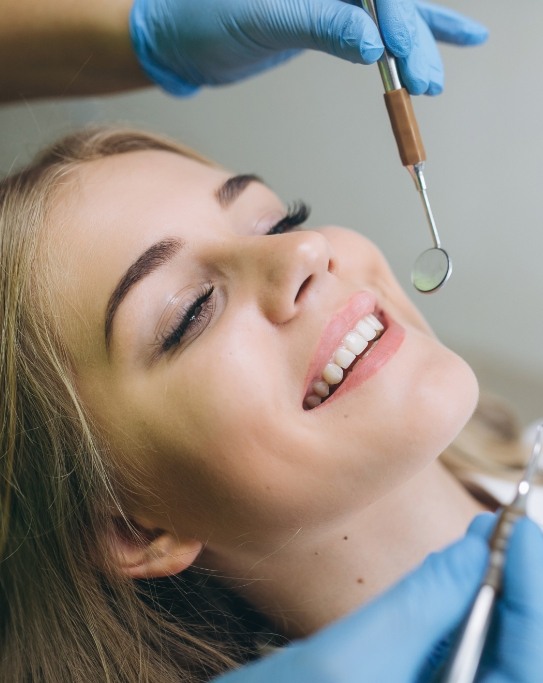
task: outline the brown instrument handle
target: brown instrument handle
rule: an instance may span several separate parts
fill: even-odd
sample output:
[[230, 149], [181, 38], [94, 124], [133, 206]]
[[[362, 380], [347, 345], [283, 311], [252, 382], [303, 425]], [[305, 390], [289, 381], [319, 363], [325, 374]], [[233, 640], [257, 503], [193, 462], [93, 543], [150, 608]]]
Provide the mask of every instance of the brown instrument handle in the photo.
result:
[[384, 96], [386, 105], [402, 163], [404, 166], [408, 166], [418, 164], [426, 159], [426, 154], [415, 116], [410, 96], [405, 88], [385, 92]]

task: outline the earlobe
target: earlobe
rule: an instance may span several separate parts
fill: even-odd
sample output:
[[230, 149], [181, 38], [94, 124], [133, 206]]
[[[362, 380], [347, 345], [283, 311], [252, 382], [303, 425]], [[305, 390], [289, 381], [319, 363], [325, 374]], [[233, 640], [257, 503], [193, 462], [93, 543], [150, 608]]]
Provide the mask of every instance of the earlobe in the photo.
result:
[[117, 571], [123, 575], [135, 579], [149, 579], [170, 576], [180, 573], [192, 565], [204, 545], [199, 541], [191, 538], [180, 539], [170, 532], [159, 529], [148, 530], [143, 524], [134, 524], [139, 533], [133, 533], [121, 522], [125, 527], [122, 531], [120, 523], [115, 525], [115, 530], [108, 540], [109, 555]]

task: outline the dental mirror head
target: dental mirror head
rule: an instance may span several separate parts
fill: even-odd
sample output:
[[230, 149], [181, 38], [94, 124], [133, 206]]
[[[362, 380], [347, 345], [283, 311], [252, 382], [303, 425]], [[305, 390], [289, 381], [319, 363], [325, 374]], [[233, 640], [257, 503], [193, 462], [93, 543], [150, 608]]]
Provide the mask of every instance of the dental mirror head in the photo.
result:
[[449, 278], [452, 271], [452, 264], [449, 255], [441, 246], [438, 232], [428, 198], [426, 184], [423, 173], [423, 161], [408, 168], [414, 180], [421, 197], [433, 243], [433, 247], [424, 251], [416, 260], [412, 269], [411, 276], [412, 285], [421, 293], [432, 293], [441, 288]]
[[434, 247], [424, 251], [416, 260], [411, 271], [411, 279], [412, 283], [417, 290], [422, 293], [431, 293], [438, 290], [448, 279], [452, 271], [452, 263], [446, 251], [440, 247]]

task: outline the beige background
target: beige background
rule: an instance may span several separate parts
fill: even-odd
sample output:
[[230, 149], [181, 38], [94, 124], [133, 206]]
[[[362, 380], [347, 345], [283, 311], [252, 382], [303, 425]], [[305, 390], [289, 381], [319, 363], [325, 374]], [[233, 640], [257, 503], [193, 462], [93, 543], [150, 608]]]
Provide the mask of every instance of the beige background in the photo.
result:
[[454, 274], [443, 292], [426, 297], [413, 292], [408, 278], [413, 258], [431, 243], [419, 199], [407, 172], [401, 167], [384, 110], [377, 68], [356, 66], [318, 54], [307, 54], [272, 72], [232, 87], [203, 92], [190, 100], [176, 101], [154, 89], [128, 96], [20, 104], [0, 108], [0, 170], [4, 172], [29, 158], [42, 144], [71, 127], [90, 121], [121, 121], [172, 134], [237, 171], [258, 171], [285, 200], [304, 198], [313, 208], [311, 223], [333, 222], [358, 229], [379, 243], [404, 284], [443, 340], [464, 355], [476, 369], [483, 385], [511, 399], [526, 422], [543, 415], [543, 310], [542, 301], [543, 211], [541, 199], [543, 192], [543, 90], [541, 83], [543, 3], [533, 0], [512, 3], [501, 0], [451, 0], [449, 5], [478, 19], [490, 27], [491, 37], [486, 47], [466, 50], [445, 46], [442, 51], [446, 69], [446, 92], [438, 98], [416, 98], [415, 107], [428, 156], [426, 171], [429, 193], [443, 243], [454, 259]]

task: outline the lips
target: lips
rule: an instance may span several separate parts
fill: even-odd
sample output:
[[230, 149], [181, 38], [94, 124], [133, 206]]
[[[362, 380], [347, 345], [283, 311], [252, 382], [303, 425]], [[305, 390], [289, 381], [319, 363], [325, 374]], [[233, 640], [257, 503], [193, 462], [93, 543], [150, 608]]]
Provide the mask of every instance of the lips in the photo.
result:
[[322, 334], [306, 378], [303, 405], [304, 409], [311, 410], [339, 395], [369, 378], [393, 355], [402, 342], [405, 335], [404, 329], [388, 317], [377, 305], [376, 297], [371, 292], [359, 292], [350, 299], [345, 307], [334, 316]]

